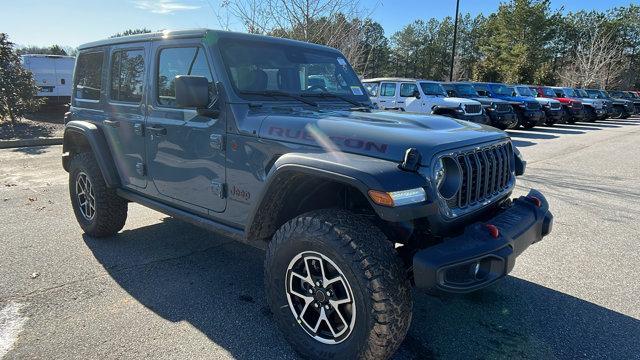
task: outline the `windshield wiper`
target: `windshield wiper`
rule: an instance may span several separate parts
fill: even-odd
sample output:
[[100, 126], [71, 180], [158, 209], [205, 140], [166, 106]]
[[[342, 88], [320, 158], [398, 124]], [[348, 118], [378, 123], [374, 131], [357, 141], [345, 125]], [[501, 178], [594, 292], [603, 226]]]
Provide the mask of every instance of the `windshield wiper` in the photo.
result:
[[310, 100], [306, 99], [299, 95], [287, 92], [274, 90], [256, 91], [251, 91], [247, 90], [245, 91], [240, 91], [239, 94], [250, 95], [260, 95], [272, 97], [279, 97], [277, 96], [288, 97], [294, 99], [309, 105], [316, 107], [318, 107], [317, 103]]
[[345, 96], [329, 92], [321, 92], [317, 93], [304, 93], [300, 95], [303, 97], [314, 97], [329, 98], [327, 97], [336, 98], [342, 100], [351, 104], [357, 107], [357, 109], [366, 108], [365, 104], [362, 103], [351, 99]]

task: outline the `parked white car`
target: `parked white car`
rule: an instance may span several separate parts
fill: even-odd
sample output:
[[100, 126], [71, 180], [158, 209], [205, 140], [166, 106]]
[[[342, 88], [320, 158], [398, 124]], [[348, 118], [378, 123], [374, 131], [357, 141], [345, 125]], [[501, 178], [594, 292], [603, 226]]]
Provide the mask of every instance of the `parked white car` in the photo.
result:
[[368, 92], [372, 102], [380, 109], [398, 110], [402, 111], [442, 115], [483, 124], [489, 124], [489, 119], [479, 101], [462, 98], [449, 97], [441, 84], [435, 81], [401, 78], [375, 78], [362, 80], [362, 83]]
[[34, 54], [27, 54], [22, 56], [22, 62], [24, 67], [33, 73], [34, 78], [39, 89], [37, 96], [46, 98], [48, 103], [53, 104], [68, 104], [70, 100], [72, 88], [72, 76], [76, 58], [69, 56]]

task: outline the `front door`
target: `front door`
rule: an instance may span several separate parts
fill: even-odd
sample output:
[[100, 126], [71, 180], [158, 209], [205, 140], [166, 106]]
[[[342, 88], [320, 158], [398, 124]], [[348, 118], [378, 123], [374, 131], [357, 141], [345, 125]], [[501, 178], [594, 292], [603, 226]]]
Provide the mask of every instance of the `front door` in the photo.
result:
[[204, 47], [196, 40], [173, 40], [154, 45], [154, 74], [151, 84], [152, 90], [149, 101], [149, 114], [145, 128], [149, 171], [149, 175], [158, 191], [165, 200], [176, 205], [204, 212], [210, 211], [221, 212], [225, 210], [225, 155], [224, 146], [225, 124], [221, 119], [198, 114], [195, 109], [184, 109], [176, 107], [174, 80], [177, 75], [205, 76], [213, 86], [212, 67]]
[[132, 188], [145, 188], [147, 184], [145, 169], [145, 141], [142, 130], [145, 121], [146, 111], [144, 104], [145, 82], [145, 75], [148, 64], [147, 48], [142, 44], [129, 44], [113, 47], [108, 57], [108, 72], [106, 117], [103, 122], [108, 141], [123, 185]]
[[400, 83], [400, 98], [397, 103], [406, 111], [411, 112], [422, 112], [421, 101], [414, 95], [419, 94], [418, 86], [414, 83]]

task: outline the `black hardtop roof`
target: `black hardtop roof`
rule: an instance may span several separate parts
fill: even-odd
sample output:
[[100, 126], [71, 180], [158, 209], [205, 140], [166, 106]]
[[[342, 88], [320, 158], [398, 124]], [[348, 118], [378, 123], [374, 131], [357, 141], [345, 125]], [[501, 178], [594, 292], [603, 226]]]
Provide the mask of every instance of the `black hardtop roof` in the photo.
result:
[[338, 50], [327, 46], [315, 44], [294, 40], [261, 35], [250, 34], [225, 31], [208, 29], [192, 29], [188, 30], [166, 30], [159, 32], [140, 34], [100, 40], [83, 44], [78, 47], [80, 51], [97, 47], [136, 42], [156, 41], [169, 39], [190, 38], [201, 38], [209, 35], [213, 35], [219, 38], [243, 40], [248, 40], [268, 42], [289, 45], [310, 47], [315, 49], [322, 50], [338, 51]]

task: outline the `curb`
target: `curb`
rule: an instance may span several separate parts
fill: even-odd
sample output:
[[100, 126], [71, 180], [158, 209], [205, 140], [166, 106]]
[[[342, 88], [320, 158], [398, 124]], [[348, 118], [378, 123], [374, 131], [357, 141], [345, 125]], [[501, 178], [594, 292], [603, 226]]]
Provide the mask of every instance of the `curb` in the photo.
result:
[[60, 145], [64, 142], [62, 137], [55, 137], [53, 138], [40, 138], [30, 139], [8, 140], [0, 140], [0, 149], [12, 148], [25, 147], [39, 146], [56, 145]]

